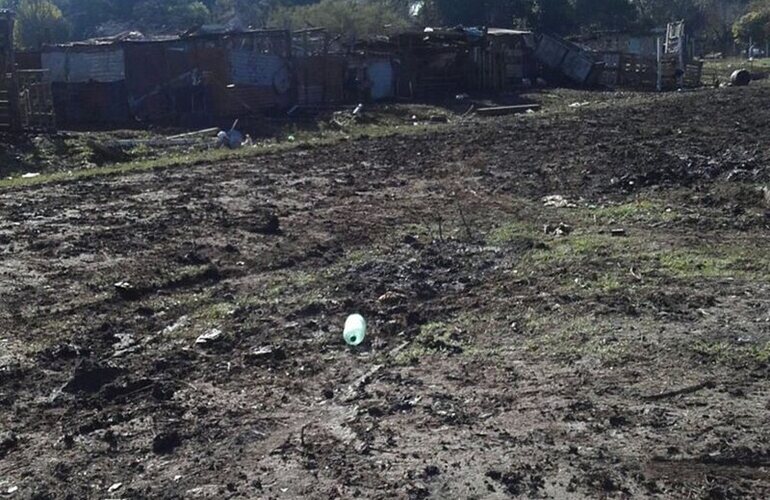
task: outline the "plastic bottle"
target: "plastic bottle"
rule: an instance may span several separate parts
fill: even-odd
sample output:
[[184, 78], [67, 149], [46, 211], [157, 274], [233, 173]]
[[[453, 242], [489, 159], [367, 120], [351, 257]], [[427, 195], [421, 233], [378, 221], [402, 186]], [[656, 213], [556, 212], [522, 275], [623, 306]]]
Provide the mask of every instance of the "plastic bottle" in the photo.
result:
[[367, 327], [365, 319], [359, 314], [355, 314], [348, 317], [345, 323], [344, 331], [343, 335], [345, 340], [348, 345], [355, 346], [359, 345], [364, 341]]

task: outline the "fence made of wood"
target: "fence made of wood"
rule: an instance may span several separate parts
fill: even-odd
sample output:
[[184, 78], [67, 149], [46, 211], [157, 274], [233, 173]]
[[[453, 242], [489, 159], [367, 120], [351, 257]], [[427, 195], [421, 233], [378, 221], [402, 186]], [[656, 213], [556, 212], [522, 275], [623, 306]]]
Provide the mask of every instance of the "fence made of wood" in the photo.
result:
[[26, 129], [37, 129], [48, 130], [56, 128], [56, 119], [50, 74], [49, 70], [18, 70], [17, 75], [19, 87], [19, 101], [22, 126]]
[[[627, 53], [611, 52], [600, 53], [600, 58], [604, 63], [604, 68], [600, 79], [601, 83], [609, 87], [622, 87], [643, 90], [653, 90], [657, 88], [658, 80], [658, 61], [654, 58]], [[693, 61], [680, 70], [679, 57], [665, 54], [660, 65], [662, 90], [669, 90], [681, 87], [692, 88], [700, 86], [703, 62], [699, 61]]]

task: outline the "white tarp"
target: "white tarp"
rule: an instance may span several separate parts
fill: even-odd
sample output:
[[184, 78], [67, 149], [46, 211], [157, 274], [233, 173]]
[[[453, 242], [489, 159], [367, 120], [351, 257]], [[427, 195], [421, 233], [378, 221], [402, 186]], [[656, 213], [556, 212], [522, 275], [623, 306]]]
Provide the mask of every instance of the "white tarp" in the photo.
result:
[[53, 82], [77, 83], [98, 82], [116, 82], [125, 80], [125, 64], [124, 53], [122, 49], [118, 49], [91, 51], [69, 51], [64, 49], [55, 51], [41, 53], [42, 69], [48, 69]]

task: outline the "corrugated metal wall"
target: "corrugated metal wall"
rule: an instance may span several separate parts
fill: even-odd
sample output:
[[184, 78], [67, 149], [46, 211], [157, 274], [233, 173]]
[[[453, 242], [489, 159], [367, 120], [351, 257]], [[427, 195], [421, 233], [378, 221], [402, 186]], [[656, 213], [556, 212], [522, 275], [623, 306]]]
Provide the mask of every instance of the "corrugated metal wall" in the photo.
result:
[[297, 104], [312, 105], [343, 102], [344, 98], [344, 91], [343, 87], [347, 62], [346, 57], [329, 55], [299, 57], [294, 60], [294, 67], [297, 84]]
[[114, 48], [83, 51], [65, 48], [46, 51], [41, 54], [41, 62], [43, 69], [49, 70], [53, 82], [62, 83], [76, 83], [99, 82], [104, 83], [117, 82], [125, 80], [125, 64], [123, 48]]

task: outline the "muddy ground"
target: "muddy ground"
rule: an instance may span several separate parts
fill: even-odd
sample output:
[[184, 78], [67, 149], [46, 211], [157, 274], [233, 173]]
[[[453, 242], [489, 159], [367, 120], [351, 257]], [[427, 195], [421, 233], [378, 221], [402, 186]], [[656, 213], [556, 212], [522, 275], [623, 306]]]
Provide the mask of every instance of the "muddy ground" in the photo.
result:
[[[15, 498], [770, 498], [770, 240], [770, 154], [767, 150], [770, 85], [629, 99], [619, 96], [553, 113], [500, 118], [413, 135], [354, 141], [251, 159], [3, 190], [0, 199], [0, 494]], [[368, 341], [358, 349], [345, 346], [340, 333], [345, 316], [362, 312], [371, 323]]]

